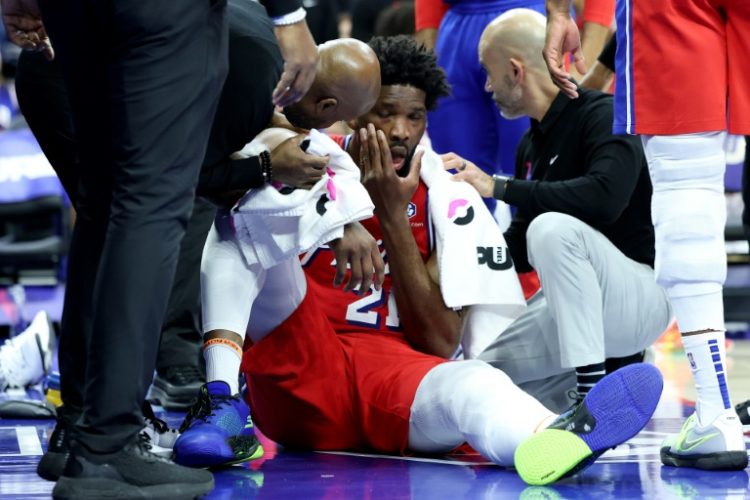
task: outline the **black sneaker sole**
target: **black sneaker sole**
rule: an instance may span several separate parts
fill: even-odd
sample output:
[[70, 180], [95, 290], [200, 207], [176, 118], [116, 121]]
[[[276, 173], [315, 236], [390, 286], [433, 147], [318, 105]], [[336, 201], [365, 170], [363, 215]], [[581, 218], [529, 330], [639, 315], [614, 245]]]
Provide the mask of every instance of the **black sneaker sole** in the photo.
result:
[[662, 463], [667, 466], [682, 467], [687, 467], [705, 470], [725, 470], [729, 471], [744, 470], [748, 464], [748, 457], [745, 451], [731, 451], [705, 454], [683, 455], [679, 455], [671, 453], [669, 445], [661, 448], [660, 453]]
[[63, 476], [58, 481], [53, 490], [52, 495], [55, 500], [100, 499], [159, 499], [170, 500], [195, 498], [209, 493], [214, 487], [213, 477], [209, 482], [201, 483], [172, 483], [149, 486], [138, 486], [123, 482], [110, 479], [94, 478], [74, 478]]
[[36, 469], [38, 475], [42, 478], [48, 481], [56, 481], [59, 479], [63, 472], [69, 453], [57, 453], [47, 451], [42, 457]]

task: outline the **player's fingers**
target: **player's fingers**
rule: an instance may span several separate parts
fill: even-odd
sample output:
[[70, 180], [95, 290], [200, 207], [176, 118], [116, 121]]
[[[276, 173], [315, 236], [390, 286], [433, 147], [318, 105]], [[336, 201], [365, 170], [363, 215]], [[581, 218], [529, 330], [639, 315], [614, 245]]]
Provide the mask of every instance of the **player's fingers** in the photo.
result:
[[359, 150], [360, 168], [365, 176], [370, 172], [369, 145], [367, 141], [367, 133], [366, 129], [362, 128], [358, 131], [359, 139]]
[[379, 248], [375, 247], [372, 251], [372, 260], [375, 273], [374, 285], [376, 290], [381, 290], [385, 275], [385, 264], [381, 254]]
[[362, 280], [359, 293], [361, 295], [366, 292], [370, 290], [372, 279], [374, 272], [374, 266], [370, 254], [365, 253], [361, 260], [362, 276]]
[[378, 142], [376, 130], [371, 122], [367, 127], [367, 139], [370, 158], [370, 163], [372, 168], [375, 173], [382, 173], [382, 165], [380, 153], [380, 148]]
[[347, 261], [346, 256], [340, 255], [336, 255], [336, 271], [333, 282], [334, 287], [339, 287], [343, 282], [346, 275], [347, 267]]
[[[362, 271], [361, 262], [359, 259], [351, 259], [352, 256], [350, 255], [349, 263], [350, 265], [350, 275], [349, 280], [344, 289], [345, 291], [349, 291], [357, 289], [361, 285], [363, 273]], [[364, 292], [360, 289], [359, 293]]]
[[392, 168], [388, 168], [392, 166], [392, 159], [388, 142], [383, 131], [378, 130], [376, 134], [376, 138], [378, 143], [379, 149], [379, 155], [382, 160], [382, 164], [385, 169], [383, 173], [387, 176], [396, 176], [395, 170]]

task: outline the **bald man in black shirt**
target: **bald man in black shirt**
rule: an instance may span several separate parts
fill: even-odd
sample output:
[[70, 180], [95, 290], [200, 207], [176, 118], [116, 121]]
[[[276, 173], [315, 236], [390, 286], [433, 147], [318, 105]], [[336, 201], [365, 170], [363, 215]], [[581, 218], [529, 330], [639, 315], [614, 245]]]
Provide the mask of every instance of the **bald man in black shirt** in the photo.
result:
[[671, 309], [664, 291], [653, 281], [654, 233], [650, 217], [651, 187], [642, 148], [636, 138], [612, 135], [612, 97], [601, 92], [580, 90], [580, 97], [574, 101], [559, 92], [546, 71], [541, 53], [545, 31], [545, 17], [527, 9], [514, 9], [493, 21], [483, 33], [479, 48], [480, 60], [488, 73], [487, 91], [491, 91], [501, 113], [507, 117], [530, 116], [533, 124], [518, 146], [515, 178], [485, 175], [477, 166], [454, 155], [445, 157], [446, 166], [461, 170], [455, 177], [469, 182], [484, 196], [491, 196], [517, 207], [515, 217], [505, 235], [517, 272], [537, 271], [543, 290], [530, 299], [526, 312], [505, 330], [479, 357], [504, 371], [519, 385], [552, 409], [561, 410], [579, 399], [605, 374], [607, 358], [636, 357], [659, 337], [671, 319]]

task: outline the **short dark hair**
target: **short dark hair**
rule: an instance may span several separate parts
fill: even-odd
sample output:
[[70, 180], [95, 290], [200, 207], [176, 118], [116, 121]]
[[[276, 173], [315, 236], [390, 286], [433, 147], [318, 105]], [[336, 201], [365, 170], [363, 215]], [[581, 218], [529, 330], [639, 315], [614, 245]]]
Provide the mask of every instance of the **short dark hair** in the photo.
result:
[[434, 109], [439, 98], [450, 94], [450, 88], [444, 70], [437, 65], [436, 57], [434, 52], [417, 43], [413, 38], [403, 35], [389, 37], [374, 37], [368, 43], [378, 57], [381, 70], [381, 85], [409, 85], [424, 91], [426, 95], [425, 104], [428, 110]]

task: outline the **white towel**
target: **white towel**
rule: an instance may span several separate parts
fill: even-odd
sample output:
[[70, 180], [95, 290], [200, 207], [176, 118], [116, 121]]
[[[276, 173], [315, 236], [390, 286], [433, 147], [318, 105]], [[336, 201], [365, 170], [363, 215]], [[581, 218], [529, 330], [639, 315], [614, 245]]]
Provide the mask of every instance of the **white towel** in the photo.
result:
[[429, 189], [430, 214], [435, 228], [441, 291], [445, 304], [452, 308], [471, 307], [464, 321], [462, 347], [466, 358], [475, 358], [513, 321], [525, 310], [526, 304], [517, 274], [512, 264], [506, 243], [499, 227], [474, 188], [469, 183], [452, 181], [450, 174], [444, 170], [442, 161], [436, 153], [426, 150], [422, 160], [421, 177]]
[[[248, 191], [232, 210], [233, 221], [240, 247], [249, 266], [257, 262], [266, 270], [283, 261], [342, 236], [344, 226], [349, 223], [369, 218], [373, 215], [374, 206], [366, 190], [360, 181], [360, 171], [349, 155], [325, 134], [312, 130], [309, 136], [311, 141], [307, 151], [312, 154], [331, 157], [324, 176], [309, 190], [299, 189], [288, 192], [284, 188], [268, 185]], [[258, 147], [251, 142], [241, 153], [248, 154]]]

